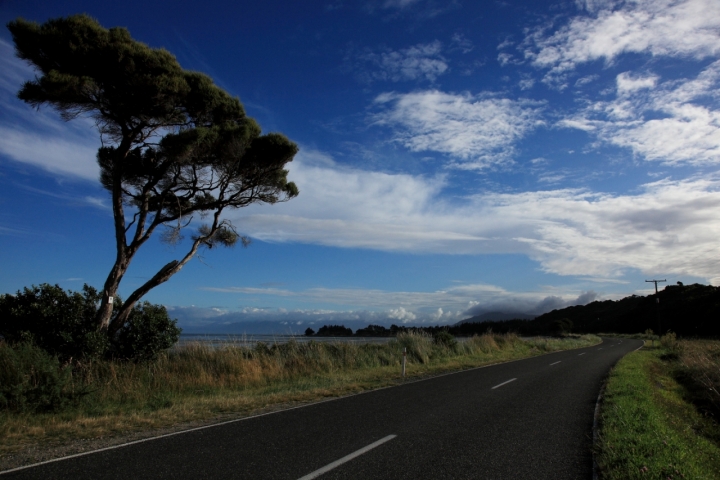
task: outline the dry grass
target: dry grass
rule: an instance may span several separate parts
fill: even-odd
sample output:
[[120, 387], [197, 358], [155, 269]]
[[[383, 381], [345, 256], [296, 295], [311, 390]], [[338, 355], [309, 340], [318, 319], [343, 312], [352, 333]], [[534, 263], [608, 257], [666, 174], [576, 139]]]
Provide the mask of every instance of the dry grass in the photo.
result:
[[697, 400], [708, 413], [716, 417], [716, 421], [720, 422], [720, 341], [714, 340], [682, 340], [676, 342], [673, 346], [681, 373], [691, 386], [694, 395], [698, 396]]
[[[118, 362], [98, 361], [87, 363], [73, 372], [73, 389], [89, 391], [74, 406], [55, 413], [0, 413], [0, 455], [5, 456], [44, 447], [64, 444], [72, 440], [105, 438], [195, 422], [209, 422], [224, 418], [247, 416], [258, 411], [345, 395], [399, 383], [402, 348], [408, 348], [408, 379], [527, 357], [558, 350], [581, 347], [599, 343], [600, 338], [593, 336], [565, 339], [543, 339], [523, 340], [513, 334], [486, 334], [449, 345], [436, 343], [427, 334], [403, 334], [385, 344], [325, 343], [316, 342], [270, 345], [259, 344], [253, 348], [238, 346], [216, 348], [198, 343], [171, 350], [153, 363], [142, 365]], [[9, 466], [6, 462], [0, 461], [0, 468]]]

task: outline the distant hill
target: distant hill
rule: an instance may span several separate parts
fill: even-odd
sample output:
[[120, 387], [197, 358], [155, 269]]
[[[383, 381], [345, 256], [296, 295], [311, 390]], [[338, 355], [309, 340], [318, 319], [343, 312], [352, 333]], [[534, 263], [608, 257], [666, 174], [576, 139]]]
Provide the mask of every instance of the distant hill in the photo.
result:
[[720, 287], [692, 284], [694, 285], [669, 285], [658, 293], [659, 304], [654, 294], [646, 297], [633, 295], [617, 301], [593, 302], [587, 305], [571, 307], [546, 313], [535, 320], [537, 326], [546, 328], [558, 319], [566, 318], [573, 322], [574, 330], [589, 332], [608, 332], [629, 333], [640, 332], [651, 329], [657, 333], [659, 328], [662, 333], [671, 330], [679, 335], [688, 336], [720, 336]]
[[455, 325], [460, 325], [464, 323], [478, 323], [490, 321], [503, 321], [520, 319], [518, 320], [531, 320], [537, 317], [535, 315], [531, 315], [519, 313], [512, 313], [495, 311], [493, 312], [488, 312], [478, 315], [469, 318], [456, 323]]
[[457, 334], [481, 333], [490, 329], [498, 333], [513, 331], [522, 334], [542, 334], [554, 332], [559, 321], [572, 321], [572, 331], [580, 333], [600, 333], [605, 332], [628, 333], [639, 333], [648, 329], [664, 333], [670, 330], [682, 336], [720, 337], [720, 287], [694, 284], [692, 285], [668, 285], [658, 294], [659, 304], [655, 295], [647, 296], [632, 295], [617, 301], [596, 301], [583, 306], [573, 306], [552, 311], [539, 316], [532, 320], [479, 321], [472, 317], [451, 328], [450, 331], [457, 330]]

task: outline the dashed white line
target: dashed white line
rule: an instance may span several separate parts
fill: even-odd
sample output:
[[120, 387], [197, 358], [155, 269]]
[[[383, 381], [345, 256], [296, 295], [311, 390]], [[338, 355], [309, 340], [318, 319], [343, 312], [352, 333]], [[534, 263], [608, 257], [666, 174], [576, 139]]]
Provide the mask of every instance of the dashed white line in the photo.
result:
[[516, 380], [516, 378], [512, 378], [514, 379], [511, 379], [495, 386], [490, 389], [495, 389], [507, 384]]
[[584, 353], [580, 353], [578, 356], [584, 355], [586, 352], [582, 352]]
[[309, 480], [314, 479], [327, 472], [359, 456], [396, 437], [396, 435], [389, 435], [354, 452], [302, 477], [298, 480]]
[[558, 362], [555, 362], [551, 364], [550, 365], [550, 366], [555, 365], [559, 363], [561, 363], [561, 361], [556, 361]]

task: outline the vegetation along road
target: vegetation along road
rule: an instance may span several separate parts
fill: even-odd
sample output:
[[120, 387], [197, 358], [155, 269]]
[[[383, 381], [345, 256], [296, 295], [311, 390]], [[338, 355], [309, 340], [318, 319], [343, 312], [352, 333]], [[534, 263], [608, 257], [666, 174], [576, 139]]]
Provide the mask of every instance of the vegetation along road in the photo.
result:
[[408, 478], [569, 479], [592, 478], [592, 428], [596, 401], [604, 376], [621, 357], [643, 345], [639, 340], [605, 339], [601, 345], [556, 353], [447, 375], [262, 416], [253, 417], [8, 472], [0, 476], [5, 479], [66, 478], [78, 479], [175, 478], [250, 478], [254, 479], [365, 478]]

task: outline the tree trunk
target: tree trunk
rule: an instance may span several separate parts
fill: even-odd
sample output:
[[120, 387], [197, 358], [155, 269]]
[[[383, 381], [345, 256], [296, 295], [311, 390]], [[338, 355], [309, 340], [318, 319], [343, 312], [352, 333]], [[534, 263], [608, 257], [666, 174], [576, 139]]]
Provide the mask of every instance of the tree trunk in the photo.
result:
[[138, 301], [148, 292], [153, 288], [167, 281], [173, 275], [179, 271], [182, 267], [190, 258], [188, 258], [181, 263], [176, 260], [172, 261], [166, 265], [156, 274], [144, 284], [133, 292], [123, 304], [115, 318], [109, 326], [108, 330], [110, 335], [114, 335], [124, 324], [127, 320], [132, 310]]
[[[181, 261], [174, 260], [166, 265], [144, 284], [133, 292], [123, 304], [118, 314], [109, 326], [109, 334], [113, 335], [124, 325], [136, 303], [148, 292], [152, 289], [168, 280], [182, 268], [188, 261], [194, 257], [201, 243], [206, 237], [202, 237], [195, 240], [191, 248]], [[210, 237], [217, 229], [217, 218], [211, 232]]]
[[125, 220], [123, 203], [122, 180], [124, 160], [130, 151], [131, 143], [131, 135], [125, 133], [123, 140], [115, 153], [112, 172], [113, 178], [112, 203], [116, 244], [116, 260], [104, 284], [102, 299], [95, 320], [99, 328], [104, 330], [108, 329], [113, 310], [113, 303], [120, 283], [129, 266], [130, 261], [135, 252], [129, 252], [126, 241]]
[[100, 329], [107, 330], [110, 324], [110, 319], [112, 315], [114, 299], [117, 295], [117, 291], [121, 280], [126, 272], [129, 264], [129, 259], [124, 258], [124, 255], [118, 255], [115, 264], [107, 278], [103, 288], [102, 300], [96, 315], [96, 323]]

